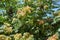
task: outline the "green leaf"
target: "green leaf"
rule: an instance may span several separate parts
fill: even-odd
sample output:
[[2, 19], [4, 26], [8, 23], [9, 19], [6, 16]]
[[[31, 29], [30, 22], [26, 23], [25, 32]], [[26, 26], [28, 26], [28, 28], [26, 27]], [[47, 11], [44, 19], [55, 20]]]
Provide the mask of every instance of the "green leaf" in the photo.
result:
[[21, 20], [18, 19], [16, 20], [12, 23], [14, 27], [14, 31], [17, 31], [22, 25], [22, 24]]
[[5, 20], [6, 19], [2, 16], [0, 16], [0, 22], [4, 22]]

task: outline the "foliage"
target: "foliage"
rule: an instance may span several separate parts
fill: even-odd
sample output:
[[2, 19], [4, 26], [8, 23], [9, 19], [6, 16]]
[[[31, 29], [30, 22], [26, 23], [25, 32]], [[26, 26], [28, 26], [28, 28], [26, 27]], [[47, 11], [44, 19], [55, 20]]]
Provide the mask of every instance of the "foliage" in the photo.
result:
[[[0, 14], [0, 32], [1, 36], [0, 34], [0, 40], [6, 40], [4, 39], [9, 40], [49, 40], [47, 38], [51, 36], [57, 32], [60, 27], [59, 28], [60, 20], [60, 12], [56, 11], [58, 12], [53, 12], [55, 11], [51, 9], [56, 8], [56, 6], [54, 5], [52, 0], [0, 0], [0, 9], [5, 11], [2, 12], [2, 14]], [[58, 33], [59, 35], [59, 32]]]

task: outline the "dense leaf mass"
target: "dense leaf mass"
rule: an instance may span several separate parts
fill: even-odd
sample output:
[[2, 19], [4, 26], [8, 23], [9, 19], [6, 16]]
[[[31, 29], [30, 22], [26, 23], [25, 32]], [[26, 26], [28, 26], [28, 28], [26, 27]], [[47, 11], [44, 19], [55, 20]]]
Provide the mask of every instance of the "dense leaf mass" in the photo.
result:
[[[0, 40], [59, 40], [60, 38], [59, 33], [60, 35], [60, 8], [59, 10], [60, 6], [59, 8], [60, 4], [56, 3], [60, 1], [56, 0], [0, 0]], [[57, 8], [59, 9], [54, 9]]]

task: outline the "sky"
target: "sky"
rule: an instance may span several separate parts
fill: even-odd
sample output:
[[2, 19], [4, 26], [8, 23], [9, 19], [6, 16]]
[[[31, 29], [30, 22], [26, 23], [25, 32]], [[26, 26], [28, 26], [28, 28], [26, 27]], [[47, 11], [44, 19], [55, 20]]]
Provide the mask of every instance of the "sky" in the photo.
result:
[[58, 8], [54, 8], [51, 10], [57, 11], [59, 8], [60, 10], [60, 0], [54, 0], [52, 1], [56, 1], [52, 3], [56, 6], [59, 6]]

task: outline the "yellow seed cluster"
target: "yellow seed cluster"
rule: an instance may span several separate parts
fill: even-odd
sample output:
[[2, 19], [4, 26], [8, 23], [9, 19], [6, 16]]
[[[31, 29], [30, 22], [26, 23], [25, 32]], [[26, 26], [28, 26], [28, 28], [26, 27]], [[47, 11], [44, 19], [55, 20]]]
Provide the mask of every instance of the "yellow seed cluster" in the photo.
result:
[[31, 35], [31, 34], [27, 32], [23, 34], [22, 39], [23, 40], [34, 40], [33, 35]]
[[3, 29], [4, 33], [8, 34], [12, 33], [13, 30], [10, 24], [6, 22], [4, 22], [4, 25]]
[[10, 24], [6, 22], [4, 22], [4, 25], [9, 26], [10, 26]]
[[27, 32], [22, 35], [25, 35], [23, 36], [27, 38], [31, 35]]
[[60, 16], [60, 11], [56, 11], [58, 12], [54, 12], [53, 15], [56, 16]]
[[4, 27], [4, 32], [8, 34], [12, 33], [13, 30], [12, 27], [6, 27], [8, 26]]
[[17, 18], [21, 18], [19, 17], [24, 16], [28, 13], [26, 12], [31, 13], [31, 9], [33, 9], [31, 7], [27, 5], [28, 6], [23, 7], [22, 10], [18, 8], [17, 13]]
[[34, 40], [33, 35], [31, 35], [31, 34], [27, 32], [22, 35], [21, 33], [19, 33], [15, 34], [14, 37], [15, 40], [32, 40], [33, 39]]
[[0, 40], [5, 40], [6, 38], [6, 36], [4, 35], [0, 35]]
[[12, 24], [13, 23], [17, 21], [17, 18], [13, 18], [12, 20]]
[[18, 20], [16, 18], [12, 18], [14, 19], [12, 21]]
[[24, 16], [26, 13], [23, 11], [19, 9], [18, 8], [17, 15], [18, 16]]
[[54, 35], [48, 38], [47, 40], [58, 40], [58, 35], [54, 34]]
[[48, 5], [46, 5], [45, 4], [44, 9], [47, 9], [48, 7]]
[[14, 39], [17, 40], [19, 40], [22, 36], [22, 34], [20, 33], [18, 33], [14, 35]]
[[11, 37], [6, 36], [4, 35], [0, 35], [0, 40], [11, 40]]
[[6, 40], [11, 40], [11, 37], [6, 37]]
[[[21, 33], [17, 33], [13, 35], [13, 39], [16, 40], [34, 40], [33, 35], [31, 35], [31, 34], [27, 32], [22, 35]], [[0, 40], [12, 40], [12, 37], [10, 36], [3, 35], [1, 33], [0, 37]]]
[[22, 10], [26, 13], [27, 12], [31, 13], [31, 7], [29, 7], [28, 4], [25, 8], [24, 6]]

